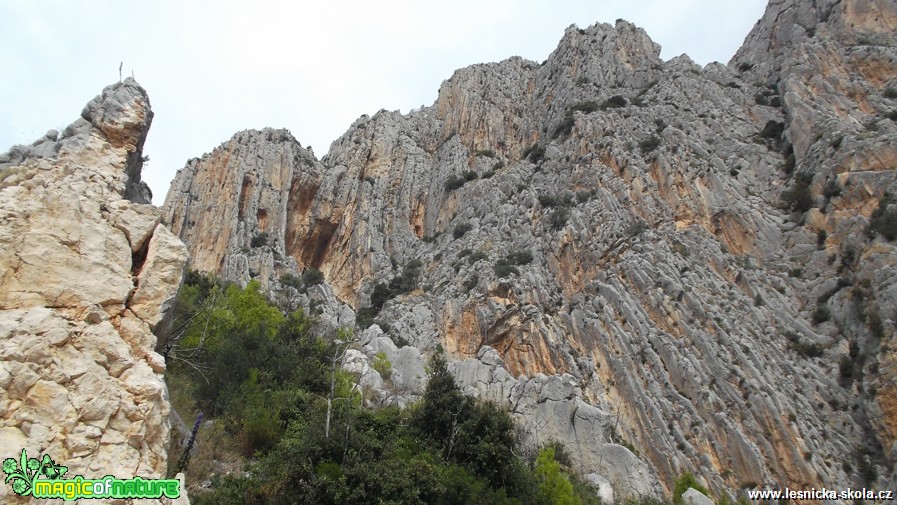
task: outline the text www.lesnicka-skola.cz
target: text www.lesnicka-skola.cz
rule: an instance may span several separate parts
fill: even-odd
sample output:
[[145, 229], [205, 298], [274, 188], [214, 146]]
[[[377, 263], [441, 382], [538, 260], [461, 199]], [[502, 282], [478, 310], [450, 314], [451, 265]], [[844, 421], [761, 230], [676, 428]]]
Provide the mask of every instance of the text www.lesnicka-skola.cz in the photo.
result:
[[787, 488], [783, 490], [752, 490], [748, 491], [748, 496], [751, 500], [760, 501], [767, 500], [771, 501], [784, 499], [791, 500], [863, 500], [878, 501], [895, 500], [895, 493], [892, 491], [880, 491], [865, 489], [850, 489], [839, 491], [823, 488], [819, 489], [813, 488], [809, 490], [795, 490]]

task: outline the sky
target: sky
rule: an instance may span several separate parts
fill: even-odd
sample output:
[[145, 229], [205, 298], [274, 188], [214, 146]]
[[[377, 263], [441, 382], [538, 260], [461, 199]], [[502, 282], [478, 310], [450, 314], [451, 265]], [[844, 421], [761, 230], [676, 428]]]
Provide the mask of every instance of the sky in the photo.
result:
[[6, 77], [0, 81], [0, 153], [17, 144], [29, 144], [51, 129], [61, 130], [77, 118], [86, 103], [119, 78], [119, 65], [147, 89], [155, 116], [143, 153], [151, 157], [142, 174], [154, 193], [153, 203], [161, 206], [174, 175], [190, 158], [203, 156], [241, 130], [267, 127], [288, 128], [303, 146], [311, 146], [319, 159], [362, 113], [372, 115], [381, 109], [407, 111], [434, 102], [440, 85], [457, 69], [476, 63], [499, 61], [515, 55], [539, 62], [547, 58], [571, 23], [582, 27], [623, 18], [644, 29], [661, 47], [664, 61], [686, 52], [698, 64], [730, 60], [766, 7], [766, 0], [571, 0], [564, 2], [525, 0], [457, 0], [450, 2], [419, 0], [350, 1], [122, 0], [0, 0], [0, 60]]

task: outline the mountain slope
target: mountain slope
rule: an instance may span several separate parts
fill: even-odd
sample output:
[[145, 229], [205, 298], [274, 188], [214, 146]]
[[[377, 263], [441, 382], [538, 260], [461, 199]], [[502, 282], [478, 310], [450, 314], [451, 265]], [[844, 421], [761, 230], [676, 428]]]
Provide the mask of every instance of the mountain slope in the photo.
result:
[[[245, 131], [179, 172], [166, 199], [163, 218], [189, 247], [194, 267], [244, 282], [256, 277], [274, 293], [286, 289], [280, 276], [314, 268], [325, 273], [324, 314], [333, 324], [350, 319], [340, 300], [425, 352], [441, 344], [456, 358], [455, 373], [472, 392], [506, 402], [527, 429], [530, 442], [562, 441], [585, 473], [639, 468], [636, 479], [611, 478], [619, 492], [650, 492], [655, 477], [668, 489], [677, 474], [694, 470], [718, 491], [754, 483], [784, 488], [845, 487], [872, 476], [857, 469], [890, 467], [895, 436], [894, 355], [887, 350], [895, 328], [894, 245], [863, 233], [873, 216], [892, 216], [885, 190], [895, 191], [897, 140], [889, 90], [897, 87], [895, 7], [887, 2], [773, 1], [730, 64], [699, 67], [684, 56], [665, 62], [645, 32], [624, 21], [566, 30], [557, 48], [542, 65], [517, 58], [460, 69], [441, 86], [435, 105], [405, 115], [387, 111], [359, 118], [320, 161], [283, 130]], [[893, 480], [883, 469], [880, 484]]]

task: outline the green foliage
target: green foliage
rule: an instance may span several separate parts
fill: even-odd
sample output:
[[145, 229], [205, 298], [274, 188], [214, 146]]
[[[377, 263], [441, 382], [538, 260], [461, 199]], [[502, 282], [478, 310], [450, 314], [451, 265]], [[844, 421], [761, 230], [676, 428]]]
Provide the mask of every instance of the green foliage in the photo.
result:
[[540, 205], [547, 208], [554, 207], [568, 207], [573, 206], [573, 195], [569, 193], [566, 193], [562, 195], [540, 195], [538, 198]]
[[490, 149], [486, 149], [488, 150], [480, 150], [476, 151], [476, 156], [484, 156], [492, 158], [496, 157], [496, 153], [492, 150]]
[[540, 146], [537, 144], [533, 144], [525, 150], [522, 155], [522, 159], [527, 159], [534, 163], [537, 163], [543, 159], [545, 152], [545, 148]]
[[566, 224], [569, 218], [570, 213], [569, 209], [565, 207], [561, 207], [554, 210], [550, 216], [549, 221], [550, 226], [552, 230], [558, 230], [563, 228]]
[[782, 196], [784, 206], [793, 211], [802, 213], [806, 212], [813, 207], [814, 202], [810, 191], [810, 187], [813, 179], [813, 175], [809, 173], [799, 173], [795, 179], [794, 187], [784, 192]]
[[814, 325], [827, 321], [831, 318], [830, 310], [828, 306], [824, 304], [818, 304], [811, 316], [811, 319]]
[[469, 223], [466, 222], [457, 224], [453, 231], [453, 236], [456, 240], [460, 238], [473, 228]]
[[619, 95], [614, 95], [603, 102], [600, 106], [601, 109], [616, 108], [620, 108], [625, 107], [627, 103], [625, 98]]
[[540, 450], [536, 460], [534, 472], [539, 483], [538, 498], [539, 503], [554, 505], [580, 505], [579, 501], [574, 493], [573, 486], [561, 470], [560, 465], [555, 459], [555, 450], [551, 446]]
[[[323, 432], [330, 386], [331, 360], [346, 348], [314, 334], [312, 321], [299, 311], [286, 316], [276, 311], [252, 282], [244, 289], [204, 281], [202, 276], [191, 275], [195, 283], [182, 290], [189, 300], [179, 300], [188, 333], [198, 331], [204, 334], [192, 349], [192, 367], [179, 360], [170, 362], [167, 373], [173, 397], [190, 398], [213, 418], [226, 437], [199, 441], [213, 451], [222, 440], [237, 446], [244, 456], [254, 458], [234, 475], [214, 478], [211, 488], [191, 493], [192, 503], [360, 503], [409, 503], [522, 505], [535, 504], [540, 492], [552, 503], [596, 503], [593, 491], [584, 483], [566, 475], [553, 456], [530, 469], [516, 455], [516, 429], [508, 413], [497, 406], [463, 396], [448, 370], [444, 355], [438, 351], [429, 362], [429, 383], [421, 401], [409, 409], [386, 408], [374, 411], [362, 408], [353, 375], [337, 369], [329, 437]], [[382, 352], [373, 358], [373, 368], [387, 379], [393, 367]], [[533, 261], [528, 250], [511, 253], [505, 260], [523, 264]], [[404, 271], [420, 270], [420, 262], [411, 262]], [[404, 270], [395, 288], [403, 289]]]
[[284, 286], [289, 286], [299, 290], [303, 288], [303, 283], [300, 277], [287, 273], [281, 276], [279, 280], [280, 284]]
[[828, 236], [827, 232], [825, 230], [821, 230], [817, 232], [817, 249], [821, 250], [825, 248], [825, 246]]
[[357, 311], [356, 318], [356, 326], [363, 330], [368, 328], [374, 323], [374, 319], [377, 315], [379, 313], [379, 309], [372, 307], [362, 307]]
[[256, 235], [252, 238], [250, 243], [251, 247], [256, 248], [268, 245], [269, 235], [265, 232], [261, 232]]
[[867, 234], [871, 237], [879, 234], [889, 241], [897, 240], [897, 199], [889, 193], [885, 193], [879, 200], [879, 205], [870, 217], [869, 223], [866, 230]]
[[597, 191], [596, 190], [588, 191], [576, 191], [576, 202], [579, 204], [585, 203], [593, 197], [594, 197]]
[[463, 176], [464, 176], [465, 181], [469, 182], [478, 178], [478, 174], [474, 171], [470, 170], [465, 172], [464, 172]]
[[519, 251], [515, 251], [510, 253], [506, 256], [506, 260], [508, 264], [517, 265], [524, 265], [532, 263], [533, 258], [532, 253], [528, 250], [523, 250]]
[[683, 505], [683, 500], [682, 496], [690, 487], [709, 497], [709, 492], [704, 486], [700, 485], [692, 474], [687, 472], [678, 477], [674, 482], [673, 497], [673, 505]]
[[444, 184], [445, 188], [449, 191], [455, 190], [461, 187], [467, 182], [465, 178], [452, 175], [446, 180]]
[[372, 366], [384, 380], [388, 380], [391, 376], [392, 370], [392, 366], [391, 362], [387, 358], [385, 352], [378, 352], [375, 356], [373, 361]]
[[[404, 266], [401, 274], [393, 277], [388, 284], [377, 282], [371, 295], [371, 307], [360, 309], [357, 315], [357, 323], [360, 328], [365, 328], [373, 323], [373, 318], [377, 315], [387, 301], [399, 295], [409, 293], [418, 287], [422, 264], [419, 260], [413, 260]], [[361, 326], [365, 324], [368, 326]]]
[[643, 154], [647, 154], [657, 149], [661, 143], [661, 139], [655, 135], [652, 135], [644, 139], [639, 142], [639, 147]]
[[886, 98], [894, 99], [897, 98], [897, 88], [891, 87], [889, 87], [884, 91], [883, 96]]
[[511, 275], [519, 275], [519, 270], [515, 267], [502, 262], [500, 259], [494, 266], [494, 271], [497, 277], [501, 278], [510, 276]]
[[[599, 106], [595, 101], [585, 101], [577, 104], [569, 108], [568, 108], [562, 121], [554, 130], [552, 138], [569, 135], [574, 125], [574, 120], [573, 113], [578, 111], [587, 114], [594, 112], [604, 107]], [[625, 99], [622, 100], [625, 106]]]
[[472, 265], [478, 261], [488, 259], [488, 255], [482, 251], [475, 251], [469, 255], [468, 260], [468, 264]]
[[807, 343], [800, 339], [800, 338], [796, 333], [789, 331], [784, 333], [785, 338], [789, 341], [788, 348], [797, 352], [806, 357], [820, 357], [823, 353], [823, 349], [819, 344], [813, 343]]
[[303, 283], [307, 286], [311, 286], [323, 283], [324, 281], [324, 276], [322, 272], [314, 268], [307, 268], [302, 274], [302, 279]]
[[759, 136], [762, 138], [772, 139], [777, 141], [781, 139], [785, 127], [783, 122], [779, 122], [772, 120], [768, 120], [763, 129], [760, 131]]
[[501, 160], [492, 165], [492, 170], [495, 171], [501, 169], [505, 167], [505, 162]]

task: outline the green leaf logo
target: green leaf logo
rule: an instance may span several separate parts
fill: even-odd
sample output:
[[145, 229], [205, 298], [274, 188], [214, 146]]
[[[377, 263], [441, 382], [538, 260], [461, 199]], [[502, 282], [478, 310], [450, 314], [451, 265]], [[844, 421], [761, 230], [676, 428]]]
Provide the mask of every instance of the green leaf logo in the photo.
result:
[[[7, 475], [4, 483], [11, 483], [12, 488], [15, 493], [21, 496], [26, 496], [30, 495], [33, 488], [33, 482], [38, 477], [42, 470], [42, 462], [35, 458], [28, 458], [24, 448], [18, 462], [13, 458], [8, 458], [3, 461], [2, 466], [3, 472]], [[50, 466], [56, 467], [48, 457], [44, 455], [44, 460], [49, 462]]]

